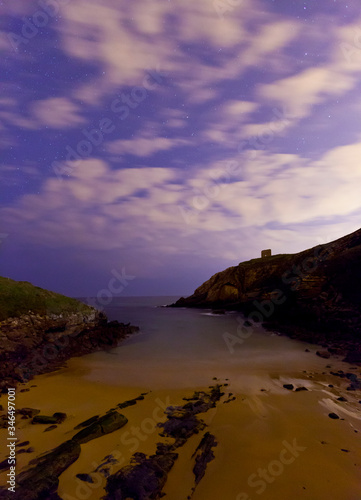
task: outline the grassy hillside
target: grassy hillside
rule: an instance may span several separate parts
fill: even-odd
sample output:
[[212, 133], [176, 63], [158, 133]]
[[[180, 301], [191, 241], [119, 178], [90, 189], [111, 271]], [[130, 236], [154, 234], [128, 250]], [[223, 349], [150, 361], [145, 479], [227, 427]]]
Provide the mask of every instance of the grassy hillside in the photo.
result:
[[74, 299], [34, 286], [28, 282], [19, 282], [6, 278], [0, 277], [0, 321], [12, 317], [18, 317], [30, 311], [34, 313], [43, 315], [78, 312], [90, 312], [90, 307]]

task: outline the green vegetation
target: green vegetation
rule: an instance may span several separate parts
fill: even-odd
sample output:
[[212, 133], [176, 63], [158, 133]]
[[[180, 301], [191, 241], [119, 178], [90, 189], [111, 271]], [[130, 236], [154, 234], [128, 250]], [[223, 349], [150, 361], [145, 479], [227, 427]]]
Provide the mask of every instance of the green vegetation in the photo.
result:
[[42, 315], [56, 314], [77, 312], [86, 313], [91, 311], [90, 307], [74, 299], [34, 286], [28, 282], [19, 282], [6, 278], [0, 277], [0, 322], [10, 317], [18, 317], [29, 312]]

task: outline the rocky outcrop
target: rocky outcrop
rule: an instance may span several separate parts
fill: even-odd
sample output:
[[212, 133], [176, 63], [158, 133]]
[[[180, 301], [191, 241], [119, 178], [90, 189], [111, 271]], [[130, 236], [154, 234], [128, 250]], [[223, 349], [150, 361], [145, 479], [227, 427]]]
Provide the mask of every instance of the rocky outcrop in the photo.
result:
[[353, 233], [328, 244], [320, 245], [296, 254], [275, 255], [266, 258], [247, 261], [216, 274], [195, 290], [194, 294], [187, 298], [182, 298], [172, 305], [178, 307], [194, 307], [233, 310], [238, 310], [248, 315], [250, 321], [261, 322], [282, 332], [311, 342], [341, 347], [348, 360], [361, 363], [361, 311], [359, 306], [361, 299], [361, 229]]
[[111, 411], [105, 415], [98, 418], [87, 426], [78, 432], [72, 439], [76, 441], [80, 444], [82, 444], [101, 436], [115, 431], [124, 426], [128, 421], [126, 417], [116, 411]]
[[59, 367], [69, 358], [86, 354], [98, 350], [114, 348], [122, 339], [138, 330], [138, 328], [113, 321], [108, 323], [105, 315], [94, 310], [88, 315], [79, 314], [63, 315], [59, 317], [42, 317], [29, 314], [24, 317], [3, 321], [0, 325], [0, 389], [11, 386], [15, 386], [20, 382], [25, 382], [31, 379], [34, 375], [51, 371]]
[[80, 443], [72, 440], [68, 440], [50, 452], [43, 455], [31, 461], [29, 468], [19, 474], [16, 478], [16, 486], [13, 492], [0, 488], [0, 498], [6, 499], [25, 500], [53, 499], [58, 498], [56, 491], [58, 486], [60, 474], [66, 470], [69, 466], [77, 460], [81, 451]]
[[[114, 347], [124, 338], [139, 328], [113, 321], [109, 322], [103, 313], [78, 301], [34, 287], [30, 283], [16, 282], [0, 278], [0, 317], [4, 318], [0, 323], [0, 391], [31, 379], [34, 375], [51, 371], [59, 367], [70, 357], [83, 355], [96, 350], [107, 349]], [[24, 307], [23, 300], [33, 308], [25, 314], [18, 314]], [[14, 315], [6, 318], [6, 312], [11, 310]], [[46, 313], [38, 312], [45, 308]]]
[[[56, 492], [58, 486], [60, 474], [79, 458], [81, 451], [81, 444], [113, 432], [124, 426], [128, 421], [125, 416], [115, 411], [109, 411], [105, 415], [98, 417], [88, 425], [84, 422], [84, 428], [73, 436], [73, 438], [63, 443], [52, 450], [30, 461], [25, 470], [19, 473], [15, 480], [16, 484], [14, 488], [16, 492], [12, 492], [0, 487], [0, 498], [19, 500], [24, 500], [55, 499], [60, 498]], [[9, 468], [5, 460], [3, 468]], [[65, 414], [57, 413], [57, 417], [66, 415]]]
[[109, 478], [105, 489], [107, 493], [103, 500], [135, 499], [142, 500], [158, 499], [162, 496], [161, 492], [167, 480], [168, 474], [179, 454], [169, 451], [165, 452], [163, 451], [147, 457], [145, 454], [137, 452], [133, 456], [130, 464], [124, 467], [118, 472]]
[[195, 464], [193, 468], [193, 472], [195, 477], [195, 486], [199, 483], [205, 474], [207, 467], [208, 463], [212, 461], [215, 457], [213, 451], [213, 447], [217, 446], [217, 442], [214, 436], [207, 431], [202, 438], [196, 450], [192, 456], [195, 460]]
[[[162, 429], [161, 437], [174, 438], [174, 443], [158, 443], [155, 455], [148, 456], [142, 453], [134, 453], [130, 463], [108, 478], [105, 489], [107, 493], [103, 500], [118, 500], [122, 499], [145, 500], [157, 499], [164, 496], [163, 490], [168, 474], [178, 457], [176, 450], [184, 445], [190, 437], [202, 431], [206, 425], [197, 415], [206, 412], [215, 407], [224, 394], [222, 390], [224, 384], [218, 384], [209, 387], [210, 391], [197, 391], [189, 398], [182, 398], [188, 402], [181, 406], [169, 406], [165, 412], [167, 420], [157, 425]], [[193, 471], [195, 478], [195, 486], [192, 490], [191, 494], [206, 472], [207, 465], [214, 457], [212, 449], [217, 445], [215, 437], [207, 432], [203, 437], [193, 455], [194, 461]]]

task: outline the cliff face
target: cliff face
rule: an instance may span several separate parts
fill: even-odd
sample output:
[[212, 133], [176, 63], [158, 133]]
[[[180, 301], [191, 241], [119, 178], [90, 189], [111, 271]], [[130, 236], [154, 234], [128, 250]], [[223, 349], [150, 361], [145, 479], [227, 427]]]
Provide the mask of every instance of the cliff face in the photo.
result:
[[0, 390], [31, 379], [34, 375], [54, 370], [71, 357], [85, 354], [97, 350], [115, 347], [121, 339], [137, 330], [137, 328], [114, 321], [109, 323], [104, 314], [76, 300], [35, 287], [29, 283], [12, 281], [5, 278], [0, 278], [0, 344]]
[[249, 315], [251, 320], [280, 326], [302, 329], [304, 338], [310, 341], [323, 341], [340, 338], [352, 341], [361, 341], [361, 229], [353, 233], [328, 244], [318, 246], [296, 254], [286, 254], [251, 260], [217, 273], [195, 290], [194, 294], [189, 297], [178, 300], [174, 307], [206, 307], [239, 310]]

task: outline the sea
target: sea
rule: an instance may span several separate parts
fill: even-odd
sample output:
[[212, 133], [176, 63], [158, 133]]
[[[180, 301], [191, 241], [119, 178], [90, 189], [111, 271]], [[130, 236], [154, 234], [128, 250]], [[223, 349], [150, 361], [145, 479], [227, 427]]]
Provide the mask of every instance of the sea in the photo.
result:
[[306, 349], [315, 349], [308, 344], [282, 336], [276, 331], [268, 331], [255, 323], [250, 327], [244, 328], [245, 317], [237, 312], [227, 312], [223, 314], [214, 314], [211, 309], [166, 308], [180, 297], [166, 296], [156, 297], [116, 297], [104, 310], [109, 319], [138, 326], [139, 332], [129, 337], [117, 348], [110, 351], [91, 354], [92, 368], [89, 376], [110, 383], [115, 373], [119, 373], [124, 383], [128, 385], [141, 386], [149, 384], [154, 388], [179, 387], [206, 385], [215, 378], [222, 380], [231, 379], [238, 389], [253, 390], [253, 384], [259, 385], [258, 376], [269, 378], [275, 372], [299, 372], [306, 368], [315, 370], [324, 368], [324, 360], [315, 356], [311, 357]]
[[[183, 446], [176, 449], [179, 456], [167, 479], [163, 491], [165, 500], [253, 500], [260, 497], [265, 500], [288, 499], [319, 500], [326, 498], [341, 500], [361, 500], [360, 472], [361, 468], [361, 418], [360, 391], [347, 391], [348, 380], [330, 373], [353, 371], [361, 377], [360, 369], [335, 358], [324, 359], [316, 355], [318, 346], [294, 340], [256, 324], [245, 329], [243, 316], [237, 312], [218, 314], [206, 309], [169, 308], [179, 297], [114, 297], [104, 310], [109, 319], [138, 326], [140, 330], [124, 340], [115, 348], [69, 359], [59, 370], [37, 376], [16, 393], [17, 408], [35, 408], [46, 416], [61, 411], [67, 414], [65, 421], [50, 432], [44, 432], [44, 426], [31, 424], [29, 420], [18, 419], [17, 436], [19, 440], [30, 443], [32, 453], [18, 453], [17, 466], [20, 472], [31, 459], [49, 451], [72, 437], [80, 422], [118, 408], [120, 403], [144, 395], [137, 403], [121, 410], [129, 421], [124, 428], [81, 445], [81, 455], [59, 478], [58, 495], [64, 500], [100, 500], [105, 496], [106, 476], [97, 472], [99, 466], [113, 460], [112, 473], [131, 461], [135, 452], [153, 455], [159, 442], [169, 442], [169, 438], [161, 437], [158, 422], [164, 421], [166, 407], [183, 405], [195, 391], [208, 391], [210, 386], [221, 383], [224, 394], [215, 407], [199, 415], [206, 427], [201, 433], [191, 436]], [[196, 486], [194, 477], [195, 455], [205, 431], [215, 436], [217, 444], [210, 453], [206, 473]], [[79, 479], [91, 473], [92, 483]], [[0, 429], [0, 435], [6, 442], [6, 429]], [[0, 484], [6, 484], [6, 476], [0, 473]], [[0, 461], [5, 459], [5, 447], [0, 452]], [[329, 418], [333, 413], [339, 418]], [[6, 404], [4, 396], [0, 403]]]

